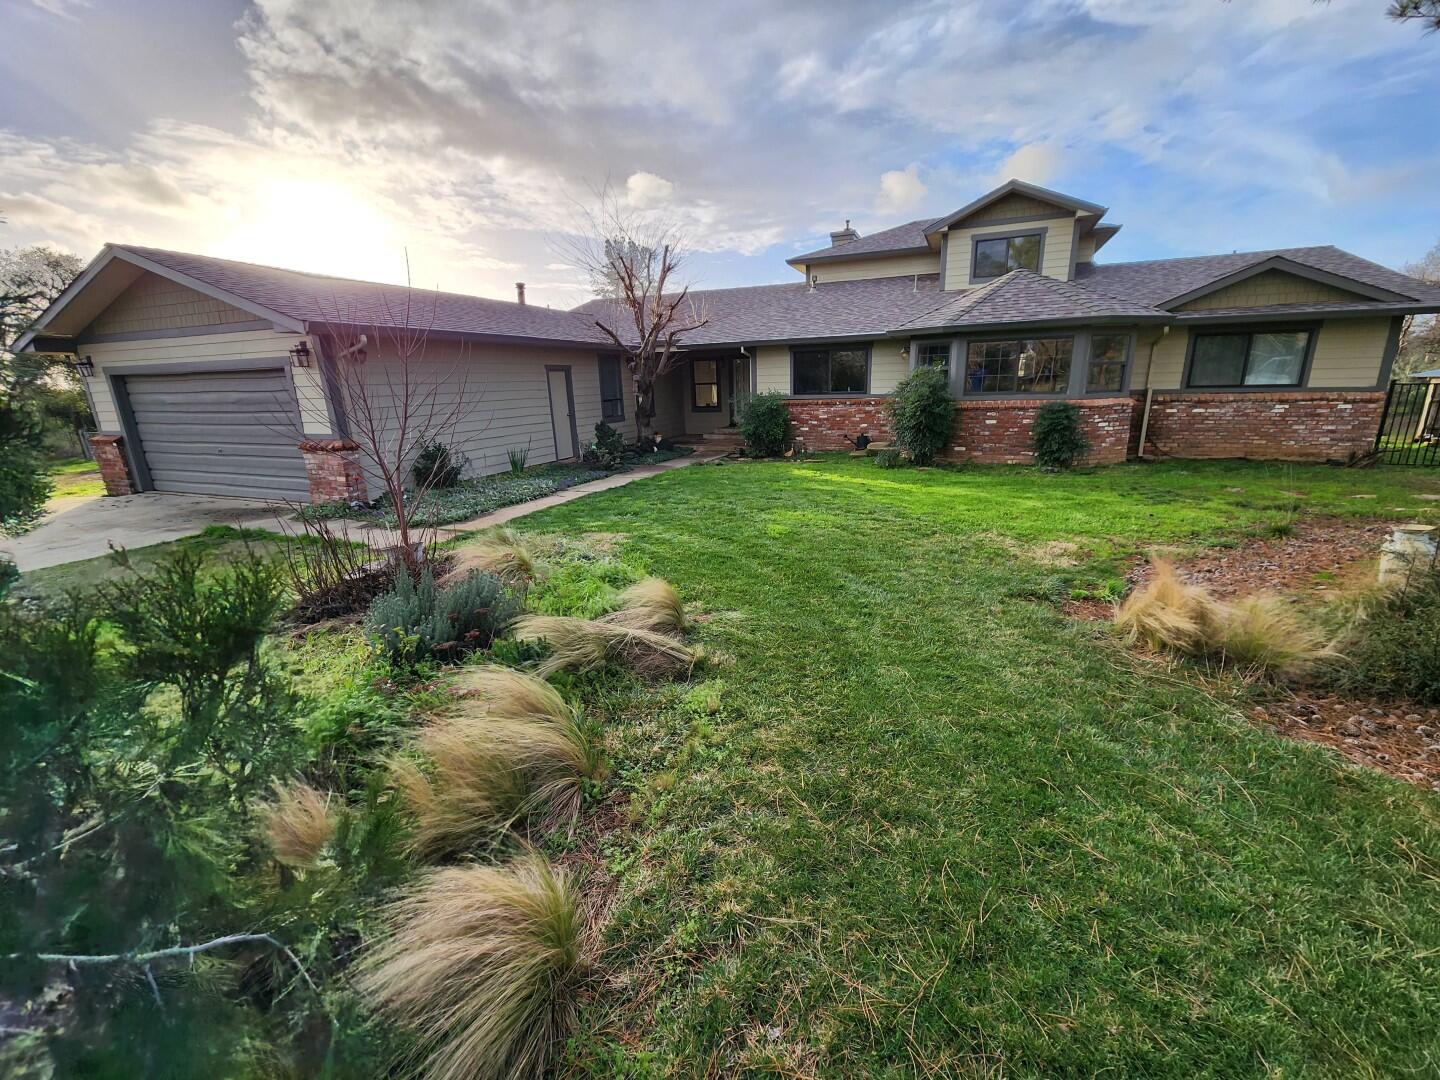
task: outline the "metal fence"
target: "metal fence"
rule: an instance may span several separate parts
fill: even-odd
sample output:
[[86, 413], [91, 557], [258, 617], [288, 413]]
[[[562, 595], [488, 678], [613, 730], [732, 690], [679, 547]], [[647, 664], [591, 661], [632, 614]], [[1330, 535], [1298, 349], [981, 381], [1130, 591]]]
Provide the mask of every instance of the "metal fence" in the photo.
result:
[[1398, 380], [1391, 383], [1375, 444], [1375, 452], [1387, 463], [1407, 465], [1440, 465], [1440, 381], [1408, 382]]

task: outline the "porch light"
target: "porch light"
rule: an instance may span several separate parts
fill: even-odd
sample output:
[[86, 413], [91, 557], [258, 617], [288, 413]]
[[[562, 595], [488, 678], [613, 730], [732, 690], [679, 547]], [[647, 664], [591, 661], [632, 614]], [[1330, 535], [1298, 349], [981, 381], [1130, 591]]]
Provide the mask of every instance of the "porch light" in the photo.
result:
[[78, 358], [73, 362], [73, 366], [80, 377], [88, 379], [94, 376], [95, 372], [95, 366], [92, 358], [88, 355], [82, 358]]
[[292, 366], [296, 368], [306, 368], [310, 367], [311, 352], [307, 341], [303, 339], [289, 351], [292, 361]]

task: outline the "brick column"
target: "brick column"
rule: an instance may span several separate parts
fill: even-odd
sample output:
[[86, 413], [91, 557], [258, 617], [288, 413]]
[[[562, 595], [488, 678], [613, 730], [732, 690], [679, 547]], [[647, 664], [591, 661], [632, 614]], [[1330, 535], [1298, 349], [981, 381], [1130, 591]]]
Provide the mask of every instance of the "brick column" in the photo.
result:
[[348, 503], [365, 503], [369, 501], [357, 443], [347, 439], [304, 440], [299, 445], [306, 467], [312, 505], [340, 501]]
[[134, 494], [135, 490], [123, 448], [123, 437], [119, 435], [96, 435], [90, 437], [89, 441], [103, 480], [107, 496], [120, 496]]

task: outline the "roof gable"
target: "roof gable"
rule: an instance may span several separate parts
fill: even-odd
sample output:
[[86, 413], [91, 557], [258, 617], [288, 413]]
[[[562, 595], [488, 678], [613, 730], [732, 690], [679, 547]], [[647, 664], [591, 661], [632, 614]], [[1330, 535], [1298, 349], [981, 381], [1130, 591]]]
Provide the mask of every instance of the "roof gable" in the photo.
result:
[[[1297, 298], [1272, 300], [1268, 303], [1342, 302], [1355, 299], [1385, 302], [1401, 302], [1415, 298], [1278, 254], [1257, 260], [1230, 273], [1223, 274], [1204, 284], [1168, 298], [1163, 306], [1174, 310], [1242, 306], [1262, 306], [1259, 302], [1249, 300], [1249, 296], [1270, 293], [1277, 295], [1295, 294]], [[1239, 298], [1239, 302], [1215, 299], [1220, 292]]]
[[[962, 222], [978, 218], [983, 221], [1009, 220], [1019, 216], [1032, 216], [1053, 208], [1065, 215], [1082, 214], [1100, 218], [1108, 211], [1106, 207], [1016, 179], [1012, 179], [943, 218], [933, 220], [925, 230], [927, 237], [937, 234]], [[1003, 208], [1007, 203], [1013, 208], [1007, 212]]]

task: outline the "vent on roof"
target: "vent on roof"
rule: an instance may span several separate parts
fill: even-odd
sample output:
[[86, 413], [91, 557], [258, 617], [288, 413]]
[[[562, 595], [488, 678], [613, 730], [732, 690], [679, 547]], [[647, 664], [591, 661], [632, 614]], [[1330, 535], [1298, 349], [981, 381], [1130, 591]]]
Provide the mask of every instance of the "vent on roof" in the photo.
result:
[[517, 293], [517, 302], [523, 306], [526, 302], [525, 291], [526, 287], [524, 282], [516, 282], [515, 285]]
[[850, 220], [846, 219], [844, 229], [830, 232], [830, 237], [832, 246], [839, 246], [856, 241], [860, 239], [860, 233], [851, 227]]

